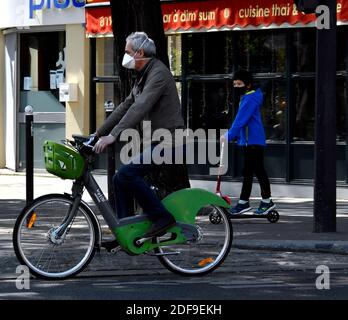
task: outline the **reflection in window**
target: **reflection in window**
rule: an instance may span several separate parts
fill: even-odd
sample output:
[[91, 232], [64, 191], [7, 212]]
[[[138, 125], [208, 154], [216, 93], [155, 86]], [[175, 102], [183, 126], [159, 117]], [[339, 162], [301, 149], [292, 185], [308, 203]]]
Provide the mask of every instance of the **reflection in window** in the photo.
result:
[[[293, 46], [294, 68], [293, 72], [315, 72], [316, 68], [316, 29], [300, 29], [295, 31], [293, 37]], [[337, 70], [346, 70], [346, 56], [347, 48], [346, 44], [347, 32], [347, 28], [343, 26], [337, 29], [337, 42], [338, 46], [337, 55]]]
[[214, 83], [210, 82], [206, 83], [196, 82], [190, 82], [188, 95], [189, 97], [189, 127], [194, 130], [201, 128], [206, 130], [211, 129], [226, 129], [230, 127], [232, 114], [231, 95], [231, 88], [227, 82], [222, 82]]
[[28, 92], [31, 91], [50, 91], [58, 100], [59, 96], [58, 88], [60, 83], [65, 81], [66, 71], [65, 73], [66, 63], [65, 32], [43, 32], [39, 33], [21, 34], [20, 37], [21, 44], [20, 57], [20, 90]]
[[[293, 141], [315, 141], [315, 99], [316, 95], [315, 88], [315, 80], [303, 80], [297, 82], [295, 85], [295, 106], [294, 119], [295, 123], [293, 137]], [[346, 105], [347, 101], [346, 96], [346, 81], [337, 81], [337, 108], [336, 112], [337, 120], [337, 133], [336, 135], [337, 141], [346, 142]]]
[[181, 58], [182, 48], [181, 35], [173, 35], [167, 37], [168, 43], [168, 54], [170, 66], [171, 71], [174, 76], [180, 76], [182, 68], [181, 63]]
[[[194, 130], [201, 128], [206, 130], [211, 129], [229, 129], [238, 110], [238, 104], [234, 103], [233, 95], [232, 82], [220, 82], [216, 83], [208, 82], [189, 82], [189, 126]], [[255, 84], [256, 88], [260, 87], [264, 94], [264, 103], [261, 110], [263, 122], [266, 134], [267, 140], [272, 141], [284, 141], [286, 130], [286, 114], [287, 110], [286, 93], [286, 88], [285, 84], [278, 81], [270, 80], [265, 80]]]
[[315, 29], [301, 29], [294, 32], [294, 41], [293, 45], [294, 53], [294, 62], [295, 68], [294, 72], [315, 72], [316, 40], [316, 33]]
[[210, 33], [205, 33], [191, 34], [187, 35], [188, 57], [188, 70], [189, 74], [218, 74], [231, 73], [233, 69], [232, 42], [232, 32], [214, 32]]
[[346, 70], [347, 66], [347, 40], [347, 29], [346, 25], [341, 27], [337, 28], [337, 42], [338, 46], [337, 55], [337, 70]]
[[346, 111], [347, 99], [346, 94], [347, 90], [346, 85], [347, 85], [346, 81], [337, 81], [337, 111], [336, 117], [337, 115], [337, 141], [340, 141], [345, 142], [346, 140]]
[[263, 105], [261, 109], [262, 118], [267, 140], [272, 141], [285, 141], [286, 127], [287, 102], [286, 97], [286, 85], [285, 83], [273, 80], [261, 80], [255, 86], [260, 88], [264, 94], [264, 101]]
[[96, 43], [96, 75], [99, 76], [112, 76], [116, 73], [115, 67], [115, 63], [114, 42], [114, 38], [97, 38]]
[[59, 102], [59, 84], [65, 82], [66, 72], [66, 63], [65, 32], [39, 32], [41, 33], [20, 34], [20, 95], [19, 112], [24, 112], [26, 105], [33, 105], [36, 112], [65, 112], [65, 102]]
[[249, 32], [241, 32], [236, 35], [236, 43], [235, 54], [238, 65], [238, 68], [245, 68], [252, 72], [264, 73], [273, 72], [281, 73], [285, 72], [286, 63], [286, 38], [285, 33], [270, 31], [258, 31], [256, 32], [253, 31]]
[[302, 80], [295, 83], [295, 97], [294, 120], [294, 126], [293, 141], [314, 141], [315, 111], [315, 80]]
[[[295, 123], [293, 137], [294, 141], [315, 141], [315, 98], [316, 94], [315, 89], [315, 79], [312, 80], [302, 80], [296, 81], [295, 88], [295, 114], [293, 118]], [[294, 32], [294, 44], [293, 48], [295, 54], [294, 58], [295, 72], [315, 72], [316, 68], [316, 29], [301, 29]], [[346, 141], [346, 82], [337, 80], [337, 141]], [[346, 45], [340, 45], [346, 43], [346, 27], [339, 27], [337, 31], [337, 40], [339, 47], [337, 51], [337, 70], [346, 70]]]
[[[97, 107], [96, 113], [97, 117], [96, 122], [96, 127], [98, 128], [104, 123], [105, 119], [105, 110], [104, 105], [106, 101], [111, 101], [115, 103], [115, 83], [97, 83], [96, 86], [96, 109]], [[117, 104], [114, 106], [117, 107]]]

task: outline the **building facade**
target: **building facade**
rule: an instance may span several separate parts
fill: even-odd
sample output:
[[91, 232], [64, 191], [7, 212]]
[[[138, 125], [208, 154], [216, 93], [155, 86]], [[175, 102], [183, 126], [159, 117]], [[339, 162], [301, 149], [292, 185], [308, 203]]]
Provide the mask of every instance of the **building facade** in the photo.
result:
[[[208, 0], [206, 1], [162, 1], [162, 7], [164, 28], [167, 36], [171, 69], [175, 77], [181, 97], [183, 114], [187, 127], [193, 129], [204, 128], [204, 130], [229, 128], [238, 109], [233, 97], [232, 79], [234, 71], [240, 68], [246, 68], [253, 72], [258, 86], [262, 89], [265, 95], [265, 102], [262, 111], [268, 146], [265, 155], [265, 165], [272, 181], [282, 183], [299, 183], [312, 184], [314, 176], [315, 112], [316, 28], [316, 15], [304, 15], [298, 11], [292, 1], [257, 0]], [[91, 110], [98, 110], [90, 118], [92, 125], [98, 127], [103, 120], [103, 100], [113, 100], [117, 87], [117, 72], [114, 68], [113, 59], [113, 44], [110, 9], [107, 2], [93, 4], [86, 8], [87, 35], [91, 40], [91, 65], [95, 67], [91, 87], [96, 91], [96, 100], [91, 101]], [[347, 133], [347, 90], [348, 2], [337, 0], [338, 27], [337, 86], [337, 182], [344, 186], [348, 180]], [[224, 178], [231, 181], [240, 179], [242, 175], [241, 150], [234, 144], [229, 144], [229, 171]], [[189, 167], [192, 179], [216, 179], [209, 176], [208, 165], [194, 165]], [[207, 143], [218, 143], [214, 137]]]
[[[171, 69], [175, 77], [180, 95], [183, 115], [188, 129], [229, 129], [238, 108], [234, 100], [232, 82], [233, 73], [239, 68], [246, 68], [253, 72], [258, 85], [266, 95], [262, 112], [267, 138], [265, 164], [272, 181], [282, 183], [301, 183], [312, 184], [314, 175], [315, 70], [316, 38], [315, 15], [301, 15], [291, 1], [283, 0], [187, 0], [162, 1], [163, 22], [166, 35]], [[29, 104], [33, 105], [36, 119], [35, 123], [36, 167], [42, 166], [41, 147], [43, 139], [52, 138], [56, 140], [70, 137], [72, 133], [87, 134], [93, 132], [105, 119], [104, 102], [110, 100], [115, 102], [118, 88], [117, 72], [114, 61], [114, 46], [110, 2], [99, 0], [77, 1], [43, 1], [43, 8], [37, 4], [42, 1], [16, 0], [3, 0], [0, 13], [0, 59], [5, 62], [0, 65], [0, 83], [7, 84], [0, 88], [0, 116], [2, 134], [0, 138], [0, 166], [18, 170], [26, 166], [23, 151], [24, 135], [24, 107]], [[345, 186], [348, 181], [348, 158], [347, 137], [348, 3], [343, 0], [337, 0], [338, 31], [337, 82], [337, 183]], [[239, 180], [242, 174], [241, 151], [234, 143], [229, 144], [229, 170], [224, 179], [234, 181]], [[70, 84], [77, 84], [78, 100], [60, 102], [58, 85], [61, 81]], [[192, 179], [210, 179], [208, 165], [192, 165], [189, 170]], [[219, 144], [213, 136], [208, 143]], [[100, 167], [105, 167], [105, 161], [100, 161]]]
[[[0, 166], [16, 170], [25, 169], [25, 106], [32, 105], [34, 112], [34, 165], [38, 168], [43, 167], [42, 143], [47, 139], [62, 140], [74, 133], [89, 133], [89, 122], [85, 110], [88, 110], [89, 96], [89, 42], [85, 36], [85, 2], [80, 0], [62, 1], [3, 0], [0, 5], [0, 75], [1, 79], [0, 98], [0, 117], [1, 123], [0, 150]], [[60, 98], [60, 83], [74, 86], [77, 92], [77, 97], [70, 99]]]

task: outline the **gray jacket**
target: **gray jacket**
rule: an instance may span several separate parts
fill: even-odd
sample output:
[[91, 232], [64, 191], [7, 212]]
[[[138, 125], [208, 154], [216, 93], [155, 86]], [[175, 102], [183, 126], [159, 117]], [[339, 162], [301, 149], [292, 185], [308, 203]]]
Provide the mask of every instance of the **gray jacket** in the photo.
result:
[[103, 125], [97, 130], [98, 136], [104, 136], [110, 134], [117, 138], [123, 130], [130, 128], [134, 128], [144, 120], [151, 121], [151, 132], [143, 132], [143, 139], [148, 139], [154, 130], [163, 128], [168, 129], [172, 132], [178, 128], [184, 128], [184, 122], [181, 113], [181, 107], [175, 82], [170, 70], [159, 60], [153, 57], [145, 67], [141, 78], [135, 84], [130, 94], [112, 113], [105, 121]]

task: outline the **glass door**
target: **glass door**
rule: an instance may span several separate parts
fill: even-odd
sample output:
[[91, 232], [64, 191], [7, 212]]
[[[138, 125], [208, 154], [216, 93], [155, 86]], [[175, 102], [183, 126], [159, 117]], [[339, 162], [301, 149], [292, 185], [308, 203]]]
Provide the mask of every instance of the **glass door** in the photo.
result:
[[65, 32], [41, 32], [39, 33], [24, 33], [20, 35], [20, 55], [19, 104], [18, 116], [19, 122], [19, 137], [18, 150], [19, 160], [18, 167], [21, 171], [25, 166], [25, 106], [32, 105], [34, 112], [34, 168], [40, 168], [44, 167], [44, 163], [42, 147], [45, 140], [51, 139], [57, 141], [65, 139], [65, 103], [59, 102], [59, 87], [60, 83], [64, 82], [66, 61], [65, 51]]

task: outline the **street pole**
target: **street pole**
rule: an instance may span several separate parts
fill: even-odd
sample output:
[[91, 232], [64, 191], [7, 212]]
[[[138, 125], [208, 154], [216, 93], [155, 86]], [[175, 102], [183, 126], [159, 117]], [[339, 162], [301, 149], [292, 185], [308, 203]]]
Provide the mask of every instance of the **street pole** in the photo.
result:
[[316, 134], [315, 153], [315, 174], [314, 197], [314, 232], [336, 232], [336, 53], [337, 49], [336, 28], [337, 19], [336, 12], [336, 0], [323, 0], [320, 4], [325, 5], [329, 8], [330, 16], [330, 29], [317, 29], [317, 48], [316, 71], [316, 119], [315, 130]]
[[[108, 199], [112, 208], [116, 211], [115, 204], [115, 194], [113, 184], [113, 177], [115, 173], [116, 168], [115, 161], [115, 142], [107, 147], [107, 173], [108, 195]], [[111, 101], [107, 101], [104, 103], [106, 119], [114, 110], [114, 103]]]
[[33, 201], [33, 196], [34, 192], [33, 188], [34, 184], [33, 182], [34, 172], [34, 166], [33, 143], [33, 110], [32, 106], [25, 106], [25, 112], [26, 134], [26, 203], [28, 204]]

